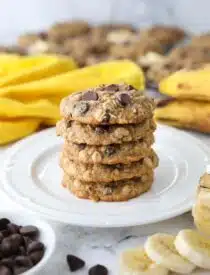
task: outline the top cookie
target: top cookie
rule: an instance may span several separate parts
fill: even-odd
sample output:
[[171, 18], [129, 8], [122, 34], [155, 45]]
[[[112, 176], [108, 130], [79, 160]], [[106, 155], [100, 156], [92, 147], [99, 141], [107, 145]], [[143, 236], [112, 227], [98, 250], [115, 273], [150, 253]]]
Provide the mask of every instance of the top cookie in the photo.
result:
[[61, 103], [61, 115], [65, 117], [68, 120], [74, 120], [82, 123], [99, 125], [97, 124], [119, 124], [140, 123], [146, 119], [150, 119], [153, 115], [153, 111], [155, 107], [154, 101], [150, 99], [142, 92], [135, 90], [131, 85], [123, 84], [111, 84], [107, 85], [102, 85], [98, 87], [94, 88], [88, 90], [83, 92], [75, 93], [63, 99]]

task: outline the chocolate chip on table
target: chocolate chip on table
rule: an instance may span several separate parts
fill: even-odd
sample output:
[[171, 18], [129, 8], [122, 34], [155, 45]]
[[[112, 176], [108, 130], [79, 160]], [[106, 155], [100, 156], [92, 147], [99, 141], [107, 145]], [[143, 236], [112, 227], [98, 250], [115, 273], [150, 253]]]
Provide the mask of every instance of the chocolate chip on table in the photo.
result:
[[89, 92], [85, 92], [82, 96], [82, 100], [93, 101], [97, 101], [98, 99], [98, 94], [96, 92], [88, 91]]
[[106, 91], [115, 91], [115, 92], [119, 91], [119, 85], [117, 84], [111, 84], [109, 85], [108, 85], [105, 87]]
[[108, 270], [105, 266], [101, 265], [97, 264], [99, 265], [96, 265], [92, 267], [89, 269], [89, 273], [87, 274], [92, 275], [108, 275]]
[[11, 222], [7, 219], [5, 218], [1, 218], [3, 219], [0, 219], [0, 231], [5, 230], [7, 229], [7, 225]]
[[74, 114], [77, 115], [85, 114], [89, 109], [89, 104], [87, 102], [81, 101], [82, 102], [77, 102], [74, 107]]
[[28, 253], [29, 253], [40, 250], [44, 250], [44, 246], [43, 243], [36, 241], [34, 241], [30, 243], [27, 248]]
[[32, 237], [36, 237], [38, 234], [38, 228], [36, 226], [32, 226], [30, 225], [28, 226], [23, 226], [20, 230], [20, 234], [24, 236]]
[[34, 265], [38, 263], [42, 258], [44, 254], [44, 251], [42, 250], [38, 250], [40, 251], [36, 251], [29, 254], [31, 255], [29, 255], [31, 260], [32, 261]]
[[119, 93], [121, 94], [117, 94], [117, 98], [119, 103], [123, 106], [126, 106], [130, 104], [131, 103], [131, 99], [129, 95], [126, 93]]
[[0, 275], [12, 275], [13, 274], [11, 269], [6, 266], [2, 265], [0, 265]]
[[116, 153], [116, 146], [112, 145], [108, 145], [108, 147], [107, 145], [104, 152], [105, 156], [109, 156], [108, 157]]
[[78, 270], [84, 267], [85, 266], [85, 262], [81, 259], [73, 255], [67, 255], [66, 257], [67, 263], [69, 267], [70, 271], [72, 271], [73, 272]]

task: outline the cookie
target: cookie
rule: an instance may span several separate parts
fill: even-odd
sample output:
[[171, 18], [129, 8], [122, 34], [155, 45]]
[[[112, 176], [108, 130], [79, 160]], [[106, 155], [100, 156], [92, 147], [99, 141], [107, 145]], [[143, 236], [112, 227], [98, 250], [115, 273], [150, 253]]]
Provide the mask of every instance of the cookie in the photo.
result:
[[115, 125], [101, 125], [97, 126], [78, 123], [80, 122], [72, 121], [68, 122], [63, 119], [57, 123], [56, 127], [57, 135], [61, 136], [65, 139], [70, 142], [79, 144], [98, 145], [107, 145], [115, 143], [120, 144], [126, 142], [136, 141], [146, 136], [150, 135], [154, 132], [156, 128], [156, 124], [153, 119], [147, 120], [139, 124]]
[[42, 41], [46, 41], [48, 36], [46, 32], [41, 32], [39, 33], [27, 33], [23, 35], [20, 35], [18, 38], [18, 43], [17, 41], [19, 47], [26, 49], [30, 46], [34, 44], [36, 42], [41, 40]]
[[79, 162], [86, 163], [90, 163], [95, 164], [93, 163], [107, 164], [128, 163], [137, 161], [144, 157], [149, 156], [151, 152], [150, 146], [154, 143], [154, 135], [149, 135], [136, 142], [125, 143], [121, 144], [114, 144], [103, 146], [92, 146], [84, 144], [77, 144], [69, 142], [65, 142], [63, 150], [66, 154], [71, 156], [71, 159]]
[[151, 150], [151, 154], [137, 162], [133, 162], [128, 164], [118, 164], [114, 165], [96, 164], [89, 164], [76, 162], [72, 160], [70, 155], [66, 154], [66, 152], [62, 152], [60, 163], [61, 168], [69, 175], [73, 177], [76, 177], [82, 181], [101, 182], [107, 182], [116, 181], [124, 179], [129, 179], [133, 177], [139, 177], [146, 173], [149, 170], [153, 169], [158, 166], [158, 158], [154, 151]]
[[75, 120], [81, 122], [81, 123], [98, 125], [99, 124], [117, 124], [140, 123], [146, 119], [152, 118], [155, 105], [153, 100], [146, 97], [144, 93], [136, 90], [131, 85], [123, 84], [110, 84], [108, 85], [102, 85], [98, 87], [94, 88], [88, 90], [83, 92], [75, 93], [63, 99], [60, 106], [61, 115], [69, 120]]
[[73, 21], [58, 23], [54, 25], [50, 28], [48, 32], [48, 36], [49, 40], [57, 43], [61, 43], [66, 39], [70, 37], [73, 37], [85, 34], [89, 32], [90, 28], [89, 24], [86, 22], [81, 20], [76, 20], [74, 21]]
[[147, 191], [151, 188], [154, 178], [154, 174], [152, 171], [151, 174], [126, 180], [107, 183], [102, 183], [104, 184], [99, 183], [83, 182], [77, 179], [74, 179], [65, 174], [63, 180], [63, 184], [75, 195], [80, 198], [86, 199], [90, 199], [96, 201], [105, 201], [109, 202], [120, 201], [126, 201], [136, 197]]

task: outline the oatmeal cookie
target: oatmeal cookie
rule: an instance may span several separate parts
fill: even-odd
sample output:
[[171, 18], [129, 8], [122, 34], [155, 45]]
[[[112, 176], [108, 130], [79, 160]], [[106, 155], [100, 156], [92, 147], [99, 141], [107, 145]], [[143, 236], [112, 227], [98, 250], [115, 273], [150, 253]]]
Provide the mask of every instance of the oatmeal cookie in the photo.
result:
[[158, 158], [155, 152], [151, 149], [150, 155], [138, 161], [127, 164], [117, 164], [113, 165], [97, 164], [89, 164], [76, 162], [71, 160], [71, 156], [65, 153], [67, 152], [62, 152], [60, 161], [60, 165], [63, 170], [69, 175], [77, 178], [82, 181], [99, 182], [109, 182], [116, 181], [124, 179], [129, 179], [135, 177], [139, 177], [146, 173], [150, 170], [156, 168], [158, 165]]
[[150, 135], [154, 132], [156, 128], [156, 124], [153, 119], [149, 119], [151, 120], [146, 120], [139, 124], [115, 125], [100, 125], [96, 126], [92, 125], [84, 124], [74, 121], [69, 121], [62, 120], [57, 123], [56, 127], [57, 135], [61, 136], [68, 141], [79, 144], [98, 145], [107, 145], [115, 143], [120, 144], [124, 142], [136, 141], [146, 136]]
[[67, 187], [73, 194], [80, 198], [86, 199], [90, 199], [96, 201], [106, 201], [110, 202], [115, 201], [126, 201], [133, 198], [138, 196], [147, 191], [151, 188], [154, 178], [154, 174], [152, 171], [147, 175], [143, 175], [142, 177], [119, 181], [107, 183], [100, 183], [84, 182], [77, 179], [72, 178], [65, 174], [63, 180], [63, 185]]
[[86, 163], [112, 164], [123, 163], [128, 163], [137, 161], [144, 157], [148, 156], [152, 153], [150, 148], [154, 141], [154, 135], [149, 135], [138, 141], [120, 144], [112, 144], [104, 146], [92, 146], [84, 144], [77, 144], [69, 142], [65, 142], [63, 150], [66, 154], [71, 156], [71, 159], [79, 162]]
[[102, 85], [98, 87], [94, 88], [88, 90], [83, 92], [75, 93], [63, 99], [60, 106], [61, 115], [68, 120], [75, 120], [83, 123], [96, 125], [101, 124], [119, 124], [140, 123], [146, 119], [152, 118], [155, 105], [153, 100], [146, 97], [144, 93], [136, 90], [131, 85], [123, 84], [111, 84], [107, 85]]

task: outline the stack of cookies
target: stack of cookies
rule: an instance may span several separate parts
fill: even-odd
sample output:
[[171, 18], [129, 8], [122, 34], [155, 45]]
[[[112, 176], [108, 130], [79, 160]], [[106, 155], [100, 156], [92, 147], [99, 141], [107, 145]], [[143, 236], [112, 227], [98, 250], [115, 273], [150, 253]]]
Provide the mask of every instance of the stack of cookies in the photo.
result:
[[90, 89], [86, 91], [72, 94], [68, 97], [63, 99], [61, 103], [61, 114], [64, 118], [57, 125], [57, 134], [63, 137], [65, 141], [61, 155], [60, 166], [64, 170], [63, 185], [78, 197], [98, 201], [123, 201], [136, 197], [149, 190], [152, 185], [154, 178], [154, 170], [158, 164], [158, 158], [154, 151], [151, 147], [154, 142], [154, 131], [156, 127], [153, 117], [154, 101], [146, 97], [143, 92], [139, 92], [129, 85], [125, 84], [109, 84]]

